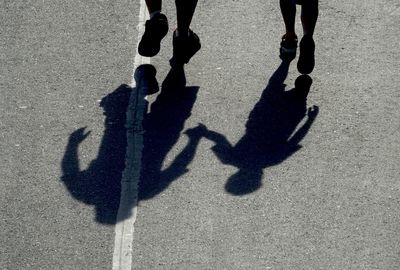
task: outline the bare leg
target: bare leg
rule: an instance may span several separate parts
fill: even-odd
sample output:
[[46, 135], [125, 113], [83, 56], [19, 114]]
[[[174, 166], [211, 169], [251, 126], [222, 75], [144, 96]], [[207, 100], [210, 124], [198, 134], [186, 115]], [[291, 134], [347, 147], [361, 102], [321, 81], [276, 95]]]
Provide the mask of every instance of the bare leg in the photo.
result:
[[313, 38], [314, 31], [318, 16], [318, 0], [309, 0], [303, 1], [302, 8], [301, 18], [303, 29], [304, 35], [300, 42], [300, 55], [299, 60], [297, 66], [299, 72], [303, 74], [307, 74], [311, 73], [314, 68], [315, 62], [314, 56], [315, 48], [315, 44]]
[[198, 36], [190, 29], [190, 25], [197, 5], [198, 0], [175, 0], [176, 9], [177, 15], [177, 28], [174, 32], [173, 37], [173, 56], [170, 61], [171, 67], [176, 67], [181, 66], [189, 62], [191, 58], [201, 47], [200, 41]]
[[304, 2], [303, 6], [302, 4], [301, 18], [303, 29], [304, 36], [305, 35], [313, 36], [311, 35], [313, 35], [318, 16], [319, 11], [318, 10], [318, 0], [309, 0]]
[[191, 23], [197, 4], [198, 0], [175, 0], [176, 9], [177, 15], [177, 23], [178, 35], [188, 35], [189, 31], [189, 27]]
[[286, 33], [286, 38], [289, 39], [294, 39], [296, 38], [295, 29], [295, 22], [296, 8], [296, 4], [294, 0], [280, 0], [280, 5], [281, 11], [285, 25]]
[[161, 11], [162, 4], [161, 0], [145, 0], [149, 13], [150, 14], [156, 11]]

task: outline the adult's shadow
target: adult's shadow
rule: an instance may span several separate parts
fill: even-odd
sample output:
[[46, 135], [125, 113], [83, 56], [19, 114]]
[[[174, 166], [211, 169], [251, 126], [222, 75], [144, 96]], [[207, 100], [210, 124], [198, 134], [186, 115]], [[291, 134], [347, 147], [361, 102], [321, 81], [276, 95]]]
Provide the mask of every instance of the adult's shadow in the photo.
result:
[[145, 134], [144, 135], [144, 145], [142, 157], [142, 168], [138, 194], [139, 200], [145, 200], [153, 198], [167, 188], [170, 184], [188, 171], [187, 167], [193, 159], [201, 136], [191, 136], [183, 150], [175, 157], [168, 167], [163, 168], [166, 156], [180, 138], [186, 120], [190, 117], [192, 109], [196, 99], [199, 87], [186, 87], [186, 80], [183, 66], [171, 68], [161, 87], [161, 92], [156, 99], [151, 105], [149, 113], [145, 116], [144, 123]]
[[[236, 145], [232, 146], [225, 136], [214, 131], [207, 130], [203, 125], [203, 136], [216, 143], [212, 149], [222, 163], [232, 165], [238, 168], [238, 171], [228, 179], [225, 187], [228, 192], [235, 195], [244, 195], [255, 191], [261, 187], [262, 181], [263, 169], [272, 166], [279, 164], [291, 156], [302, 147], [299, 144], [308, 132], [318, 113], [318, 107], [314, 106], [307, 110], [307, 96], [313, 80], [307, 75], [302, 75], [297, 78], [293, 89], [286, 91], [284, 82], [288, 73], [290, 61], [284, 60], [271, 77], [258, 102], [250, 113], [246, 126], [246, 132]], [[304, 124], [300, 128], [296, 129], [305, 116], [307, 118]]]
[[105, 128], [98, 153], [97, 158], [92, 161], [86, 170], [81, 170], [79, 162], [78, 151], [79, 144], [91, 133], [85, 131], [85, 128], [81, 128], [72, 133], [69, 138], [62, 162], [62, 181], [74, 198], [87, 204], [95, 206], [96, 216], [96, 221], [105, 224], [115, 224], [119, 205], [122, 172], [125, 166], [126, 140], [126, 130], [125, 126], [126, 118], [126, 113], [132, 89], [126, 85], [122, 85], [101, 100], [100, 106], [104, 109], [105, 120], [104, 124]]

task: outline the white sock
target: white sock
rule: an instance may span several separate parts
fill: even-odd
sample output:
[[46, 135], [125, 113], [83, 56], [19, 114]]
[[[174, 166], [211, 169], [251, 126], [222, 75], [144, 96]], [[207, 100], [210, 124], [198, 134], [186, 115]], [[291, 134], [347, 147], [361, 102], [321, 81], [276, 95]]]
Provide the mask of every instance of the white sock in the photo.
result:
[[151, 13], [150, 14], [150, 19], [151, 19], [155, 16], [161, 13], [161, 10], [156, 10], [158, 11], [155, 11]]

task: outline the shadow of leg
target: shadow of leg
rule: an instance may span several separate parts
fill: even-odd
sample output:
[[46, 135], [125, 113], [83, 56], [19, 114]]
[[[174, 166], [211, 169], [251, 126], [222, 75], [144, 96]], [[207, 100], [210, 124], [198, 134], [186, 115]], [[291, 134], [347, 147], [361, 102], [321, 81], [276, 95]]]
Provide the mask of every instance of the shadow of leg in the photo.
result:
[[186, 83], [186, 78], [184, 68], [183, 66], [177, 66], [171, 68], [162, 84], [162, 91], [164, 92], [168, 92], [177, 94], [181, 94], [185, 89]]

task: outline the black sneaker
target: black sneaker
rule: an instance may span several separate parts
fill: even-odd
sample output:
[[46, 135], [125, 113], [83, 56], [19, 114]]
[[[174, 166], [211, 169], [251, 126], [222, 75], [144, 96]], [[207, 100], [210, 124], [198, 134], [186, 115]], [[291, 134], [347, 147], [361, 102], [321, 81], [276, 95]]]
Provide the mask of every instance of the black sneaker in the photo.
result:
[[175, 29], [173, 36], [173, 56], [171, 60], [170, 61], [171, 66], [187, 64], [195, 53], [200, 50], [201, 46], [200, 40], [199, 38], [193, 31], [189, 30], [189, 35], [187, 36], [178, 36], [176, 35], [176, 31]]
[[151, 19], [146, 21], [145, 27], [145, 31], [139, 44], [138, 49], [139, 54], [143, 56], [150, 57], [155, 56], [160, 50], [160, 41], [164, 38], [168, 31], [168, 22], [166, 16], [160, 13], [156, 15]]
[[313, 71], [315, 64], [314, 54], [315, 50], [315, 44], [313, 39], [312, 36], [305, 36], [301, 39], [300, 44], [300, 52], [299, 59], [297, 65], [298, 71], [302, 74], [309, 74]]
[[280, 57], [283, 59], [294, 59], [296, 56], [297, 45], [298, 41], [296, 36], [295, 39], [291, 40], [286, 39], [286, 35], [282, 35], [282, 40], [280, 44]]

